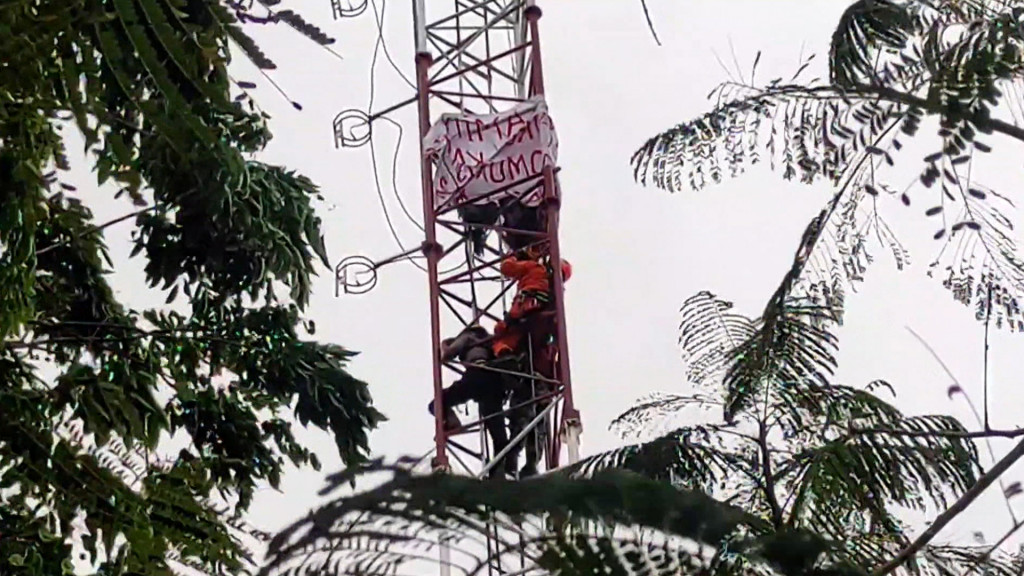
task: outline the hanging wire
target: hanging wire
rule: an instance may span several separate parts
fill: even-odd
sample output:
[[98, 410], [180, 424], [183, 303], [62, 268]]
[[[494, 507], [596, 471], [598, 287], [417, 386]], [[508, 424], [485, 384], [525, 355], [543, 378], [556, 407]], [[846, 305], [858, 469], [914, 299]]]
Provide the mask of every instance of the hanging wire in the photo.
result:
[[[403, 80], [407, 85], [416, 90], [415, 86], [397, 65], [391, 56], [383, 36], [383, 25], [386, 13], [387, 0], [382, 0], [381, 7], [378, 15], [376, 0], [372, 0], [372, 5], [377, 26], [377, 43], [371, 64], [371, 108], [373, 100], [373, 69], [376, 65], [378, 54], [377, 48], [382, 48], [386, 59], [394, 70]], [[393, 193], [401, 209], [405, 215], [419, 230], [424, 231], [423, 226], [410, 212], [398, 191], [397, 180], [397, 160], [399, 156], [404, 132], [401, 124], [389, 118], [383, 116], [379, 118], [385, 120], [398, 129], [398, 134], [392, 167], [391, 183]]]
[[[371, 59], [369, 85], [369, 101], [366, 109], [372, 111], [376, 93], [375, 72], [378, 59], [382, 48], [388, 61], [394, 69], [411, 88], [416, 88], [401, 71], [390, 56], [383, 37], [383, 24], [387, 0], [382, 0], [380, 12], [378, 12], [375, 0], [373, 4], [377, 26], [377, 38]], [[398, 234], [388, 209], [381, 184], [375, 144], [371, 131], [369, 142], [375, 188], [390, 234], [402, 253], [409, 251]], [[397, 167], [404, 130], [399, 123], [389, 118], [382, 116], [378, 118], [385, 120], [398, 129], [398, 138], [392, 159], [392, 170], [391, 177], [393, 193], [406, 217], [422, 231], [424, 226], [413, 217], [398, 192], [397, 181]], [[428, 269], [416, 261], [420, 256], [409, 256], [400, 257], [395, 261], [405, 261], [426, 273]], [[440, 274], [447, 274], [460, 269], [463, 264], [457, 264], [446, 270], [439, 271]]]
[[376, 0], [371, 0], [372, 7], [374, 11], [378, 34], [378, 38], [383, 48], [385, 57], [393, 69], [404, 81], [409, 87], [415, 90], [417, 87], [402, 71], [391, 56], [386, 43], [383, 38], [383, 26], [385, 15], [387, 0], [382, 0], [380, 12], [378, 14]]

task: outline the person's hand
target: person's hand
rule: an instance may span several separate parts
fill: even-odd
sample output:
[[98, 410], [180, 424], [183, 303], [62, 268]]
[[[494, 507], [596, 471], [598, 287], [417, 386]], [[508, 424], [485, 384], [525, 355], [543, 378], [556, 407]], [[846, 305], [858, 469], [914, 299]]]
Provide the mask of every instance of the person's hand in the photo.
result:
[[446, 360], [450, 358], [451, 352], [451, 344], [453, 339], [449, 338], [442, 341], [440, 345], [440, 350], [441, 360]]

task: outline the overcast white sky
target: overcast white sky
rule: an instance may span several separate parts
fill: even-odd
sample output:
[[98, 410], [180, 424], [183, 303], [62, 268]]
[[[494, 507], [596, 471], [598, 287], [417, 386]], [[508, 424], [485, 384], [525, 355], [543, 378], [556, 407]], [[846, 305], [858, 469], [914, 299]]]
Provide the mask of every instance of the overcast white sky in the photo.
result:
[[[707, 93], [727, 76], [714, 54], [732, 67], [732, 51], [747, 74], [758, 48], [763, 50], [758, 77], [792, 76], [802, 51], [824, 55], [833, 26], [848, 2], [841, 0], [648, 0], [663, 46], [656, 46], [645, 26], [638, 0], [545, 0], [541, 25], [548, 103], [559, 133], [564, 198], [561, 236], [564, 255], [575, 265], [566, 300], [575, 396], [584, 421], [582, 449], [584, 456], [622, 444], [606, 426], [638, 397], [655, 390], [685, 391], [687, 387], [677, 345], [678, 310], [683, 300], [703, 288], [736, 303], [739, 311], [756, 317], [788, 267], [804, 226], [830, 196], [828, 187], [791, 184], [762, 168], [699, 193], [670, 194], [634, 183], [628, 160], [647, 137], [708, 110]], [[259, 101], [273, 116], [275, 139], [264, 158], [296, 169], [320, 184], [329, 203], [321, 208], [331, 260], [358, 253], [378, 260], [400, 251], [387, 230], [373, 181], [368, 149], [335, 150], [330, 121], [343, 108], [365, 108], [369, 92], [369, 65], [376, 35], [371, 9], [355, 20], [333, 22], [328, 0], [293, 6], [337, 38], [342, 61], [286, 29], [260, 32], [263, 49], [280, 64], [273, 77], [305, 110], [296, 112], [247, 62], [237, 65], [235, 77], [259, 83]], [[924, 271], [938, 248], [920, 202], [909, 209], [892, 200], [883, 208], [911, 251], [915, 266], [900, 273], [882, 252], [857, 294], [852, 294], [841, 338], [839, 381], [859, 386], [883, 377], [898, 389], [897, 405], [911, 413], [949, 412], [976, 427], [962, 400], [948, 400], [949, 377], [903, 326], [909, 325], [924, 336], [978, 403], [982, 400], [982, 326]], [[419, 270], [403, 262], [383, 269], [374, 292], [335, 299], [331, 271], [322, 272], [309, 311], [320, 327], [316, 336], [362, 352], [350, 368], [370, 385], [377, 405], [390, 419], [370, 438], [374, 452], [385, 455], [423, 454], [432, 444], [432, 420], [424, 410], [431, 393], [427, 280]], [[1010, 429], [1020, 421], [1019, 375], [1024, 372], [1020, 335], [993, 334], [989, 362], [993, 426]], [[252, 516], [256, 524], [271, 530], [293, 520], [315, 502], [322, 474], [295, 471], [285, 478], [281, 492], [261, 491]], [[964, 538], [980, 528], [992, 540], [1011, 524], [1004, 503], [992, 490], [940, 538]], [[389, 0], [383, 29], [389, 50], [407, 75], [412, 69], [411, 1]], [[420, 213], [416, 140], [407, 136], [398, 159], [398, 191], [416, 216]], [[413, 95], [382, 58], [376, 76], [377, 108]], [[988, 183], [1013, 196], [1019, 150], [1007, 144], [996, 142], [1006, 166]], [[400, 212], [384, 173], [386, 199], [405, 245], [420, 243], [420, 233]], [[141, 265], [134, 263], [114, 282], [125, 294], [141, 292]], [[122, 262], [131, 251], [126, 228], [107, 234], [114, 258]], [[395, 131], [383, 124], [377, 126], [378, 155], [387, 158], [394, 152]], [[311, 435], [329, 473], [339, 462], [327, 436]], [[122, 203], [95, 205], [99, 222], [126, 212]], [[906, 182], [920, 168], [909, 155], [896, 180]], [[395, 116], [411, 134], [415, 129], [415, 110], [410, 108]], [[146, 295], [140, 305], [162, 304], [161, 295]], [[1010, 441], [995, 441], [997, 457], [1010, 448]], [[1023, 478], [1024, 467], [1017, 467], [1006, 480]]]

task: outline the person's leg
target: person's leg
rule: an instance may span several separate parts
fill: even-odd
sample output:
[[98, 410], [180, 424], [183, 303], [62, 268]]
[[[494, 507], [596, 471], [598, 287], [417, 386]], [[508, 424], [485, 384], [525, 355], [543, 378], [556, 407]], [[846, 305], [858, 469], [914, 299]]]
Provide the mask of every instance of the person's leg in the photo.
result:
[[[455, 382], [450, 386], [442, 391], [442, 404], [444, 407], [445, 425], [446, 429], [451, 429], [460, 427], [461, 423], [454, 411], [454, 407], [465, 403], [469, 401], [473, 398], [473, 381], [464, 377]], [[428, 405], [428, 410], [432, 416], [434, 413], [434, 402], [432, 399]]]
[[[517, 355], [509, 354], [492, 360], [490, 365], [506, 373], [497, 373], [502, 377], [503, 399], [511, 393], [510, 407], [514, 407], [519, 402], [521, 377], [514, 374], [521, 371], [522, 359]], [[516, 436], [528, 420], [524, 422], [521, 410], [510, 410], [506, 419], [508, 423], [508, 436], [509, 441]], [[511, 448], [503, 463], [506, 474], [512, 477], [516, 475], [518, 456], [522, 448], [522, 440]]]
[[[499, 215], [499, 209], [496, 203], [489, 202], [484, 204], [476, 204], [460, 207], [457, 211], [464, 223], [471, 224], [476, 224], [486, 226], [492, 226], [497, 223]], [[470, 240], [474, 253], [478, 256], [483, 256], [486, 237], [490, 230], [488, 228], [476, 227], [472, 227], [469, 232]]]
[[[539, 444], [541, 435], [538, 433], [543, 423], [536, 423], [527, 433], [523, 439], [525, 456], [524, 461], [524, 466], [519, 470], [518, 477], [521, 479], [536, 475], [538, 471], [540, 448]], [[535, 401], [523, 410], [526, 417], [526, 421], [523, 425], [524, 427], [530, 424], [540, 412], [539, 407]], [[533, 397], [529, 398], [532, 402]]]
[[515, 296], [507, 313], [508, 319], [511, 321], [520, 320], [524, 314], [523, 309], [524, 306], [522, 293], [520, 293]]
[[[525, 463], [519, 474], [519, 478], [525, 478], [537, 474], [539, 462], [544, 455], [549, 437], [549, 417], [540, 421], [526, 436]], [[544, 398], [539, 400], [534, 400], [529, 413], [531, 420], [543, 412], [553, 400], [552, 398]], [[543, 397], [551, 391], [550, 385], [543, 382], [536, 382], [533, 392], [535, 399]]]
[[[534, 398], [530, 379], [523, 378], [514, 389], [510, 403], [513, 409], [510, 414], [510, 434], [513, 439], [520, 434], [532, 421], [536, 414], [535, 405], [531, 402]], [[523, 452], [525, 446], [525, 466], [519, 473], [519, 479], [536, 473], [537, 451], [535, 429], [526, 433], [524, 437], [520, 439], [513, 451], [518, 458], [519, 453]], [[515, 466], [516, 461], [510, 463]]]
[[[517, 409], [517, 434], [529, 426], [550, 402], [551, 399], [537, 400], [549, 391], [550, 387], [545, 383], [524, 377], [514, 393], [512, 406], [522, 406]], [[525, 449], [524, 467], [517, 472], [520, 479], [532, 476], [537, 474], [539, 461], [543, 453], [543, 439], [547, 436], [543, 433], [546, 420], [534, 424], [525, 435], [520, 445]]]
[[[504, 449], [508, 442], [505, 419], [502, 414], [505, 391], [501, 374], [479, 367], [469, 366], [459, 384], [458, 399], [465, 401], [474, 400], [478, 405], [479, 416], [494, 448], [494, 455]], [[492, 472], [492, 477], [500, 475], [503, 470], [496, 467]]]
[[[519, 453], [522, 451], [523, 441], [521, 438], [510, 449], [504, 462], [505, 472], [511, 477], [515, 477], [517, 470]], [[510, 442], [515, 439], [522, 430], [527, 422], [521, 409], [516, 409], [509, 412], [509, 432]]]
[[[502, 413], [504, 396], [499, 379], [495, 379], [494, 385], [496, 389], [483, 396], [479, 402], [481, 419], [484, 419], [484, 426], [491, 440], [492, 448], [492, 457], [496, 456], [506, 448], [509, 440], [506, 428], [506, 416]], [[508, 466], [504, 463], [508, 460], [507, 455], [503, 460], [492, 467], [489, 474], [491, 478], [498, 478], [507, 472]]]

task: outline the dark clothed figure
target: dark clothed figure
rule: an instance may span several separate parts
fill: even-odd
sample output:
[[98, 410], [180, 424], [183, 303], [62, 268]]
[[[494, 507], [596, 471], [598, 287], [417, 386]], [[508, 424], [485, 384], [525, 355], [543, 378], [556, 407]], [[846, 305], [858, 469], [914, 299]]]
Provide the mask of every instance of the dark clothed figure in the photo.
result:
[[[475, 326], [466, 330], [454, 339], [445, 340], [442, 344], [442, 360], [457, 358], [466, 365], [464, 376], [442, 391], [442, 403], [444, 407], [446, 428], [458, 428], [461, 424], [455, 414], [453, 408], [471, 401], [477, 402], [480, 417], [491, 441], [495, 456], [509, 444], [503, 406], [509, 390], [505, 374], [487, 368], [495, 368], [513, 371], [515, 366], [509, 367], [512, 356], [505, 355], [495, 359], [492, 337], [482, 327]], [[508, 468], [503, 462], [491, 468], [490, 477], [500, 476]], [[429, 413], [434, 414], [434, 401], [428, 404]], [[512, 470], [515, 462], [513, 458]]]
[[[524, 205], [515, 198], [509, 198], [502, 202], [502, 225], [506, 228], [529, 232], [543, 232], [547, 225], [544, 212], [540, 207], [529, 207]], [[541, 239], [537, 236], [512, 232], [504, 232], [503, 237], [507, 246], [512, 250], [520, 250]]]
[[480, 225], [469, 228], [468, 235], [475, 255], [479, 257], [484, 254], [487, 236], [490, 231], [488, 227], [497, 225], [500, 214], [499, 204], [493, 202], [478, 204], [470, 204], [457, 208], [457, 212], [463, 223]]

